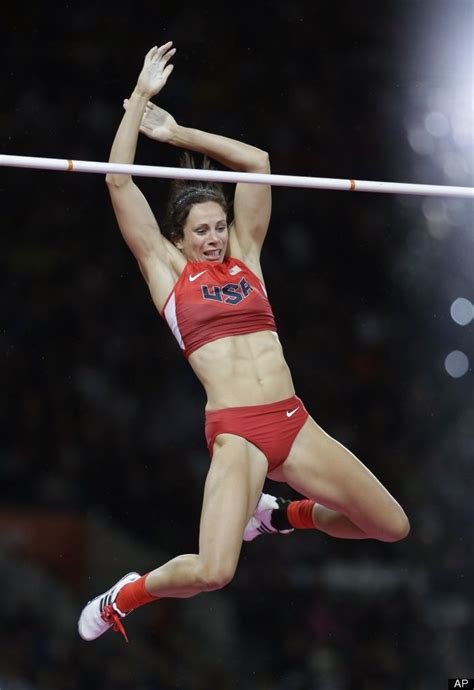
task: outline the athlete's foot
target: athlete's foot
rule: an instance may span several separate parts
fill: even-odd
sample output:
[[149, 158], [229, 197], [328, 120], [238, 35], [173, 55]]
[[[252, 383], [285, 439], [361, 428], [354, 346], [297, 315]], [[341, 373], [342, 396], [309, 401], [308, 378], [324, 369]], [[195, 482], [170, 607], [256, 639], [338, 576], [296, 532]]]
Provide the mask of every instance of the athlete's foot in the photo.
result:
[[139, 579], [141, 576], [135, 572], [130, 572], [122, 578], [106, 592], [89, 601], [82, 611], [78, 623], [78, 628], [79, 634], [85, 641], [91, 641], [97, 638], [111, 628], [115, 631], [120, 632], [128, 643], [128, 640], [121, 620], [128, 614], [121, 611], [115, 603], [118, 594], [124, 586]]
[[262, 493], [253, 516], [250, 519], [245, 529], [243, 537], [243, 541], [251, 541], [262, 534], [282, 534], [287, 535], [294, 531], [289, 525], [286, 518], [286, 510], [290, 501], [282, 498], [277, 498], [268, 494]]

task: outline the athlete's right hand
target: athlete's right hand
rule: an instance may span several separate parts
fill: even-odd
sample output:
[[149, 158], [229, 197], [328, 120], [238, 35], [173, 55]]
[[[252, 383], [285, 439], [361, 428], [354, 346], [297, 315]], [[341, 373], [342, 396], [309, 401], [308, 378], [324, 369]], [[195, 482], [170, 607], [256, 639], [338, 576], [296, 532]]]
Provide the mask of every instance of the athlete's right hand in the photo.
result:
[[137, 89], [150, 97], [158, 94], [164, 86], [173, 69], [173, 65], [167, 65], [167, 63], [177, 50], [172, 47], [172, 41], [170, 41], [160, 47], [154, 46], [147, 54], [144, 60], [144, 64], [137, 81]]

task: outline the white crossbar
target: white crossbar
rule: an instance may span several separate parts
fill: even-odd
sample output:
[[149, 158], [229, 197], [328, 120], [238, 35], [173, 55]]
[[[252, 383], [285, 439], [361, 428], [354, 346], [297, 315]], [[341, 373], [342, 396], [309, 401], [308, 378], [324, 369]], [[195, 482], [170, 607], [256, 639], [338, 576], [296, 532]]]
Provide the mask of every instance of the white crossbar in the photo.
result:
[[110, 163], [89, 161], [76, 161], [72, 160], [0, 154], [0, 166], [47, 170], [106, 174], [110, 173], [171, 179], [182, 179], [231, 183], [243, 182], [257, 184], [268, 184], [276, 186], [349, 191], [358, 191], [384, 193], [474, 198], [474, 187], [465, 187], [373, 181], [364, 181], [349, 179], [320, 178], [316, 177], [235, 172], [154, 166]]

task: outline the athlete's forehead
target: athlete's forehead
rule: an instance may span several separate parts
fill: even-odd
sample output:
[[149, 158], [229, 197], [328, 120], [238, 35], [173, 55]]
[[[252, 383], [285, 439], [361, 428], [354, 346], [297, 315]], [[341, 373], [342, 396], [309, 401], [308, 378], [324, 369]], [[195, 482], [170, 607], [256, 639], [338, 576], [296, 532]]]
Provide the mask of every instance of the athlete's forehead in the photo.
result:
[[226, 221], [226, 215], [225, 211], [220, 204], [214, 201], [208, 201], [199, 203], [193, 205], [190, 210], [186, 222], [186, 226], [195, 226], [201, 224], [213, 224], [222, 220]]

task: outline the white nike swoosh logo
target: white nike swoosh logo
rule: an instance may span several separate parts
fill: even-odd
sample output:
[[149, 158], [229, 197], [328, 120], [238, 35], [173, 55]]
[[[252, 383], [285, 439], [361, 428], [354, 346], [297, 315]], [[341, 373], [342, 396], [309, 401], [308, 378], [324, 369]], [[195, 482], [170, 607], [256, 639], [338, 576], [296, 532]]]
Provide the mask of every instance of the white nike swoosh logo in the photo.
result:
[[189, 279], [190, 282], [194, 282], [197, 278], [204, 274], [207, 270], [206, 268], [205, 270], [198, 273], [192, 276], [190, 274]]
[[291, 411], [287, 411], [286, 413], [287, 417], [290, 417], [294, 415], [299, 408], [299, 405], [298, 407]]

